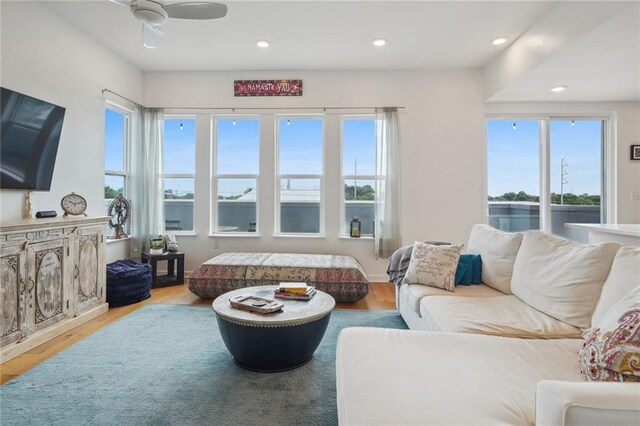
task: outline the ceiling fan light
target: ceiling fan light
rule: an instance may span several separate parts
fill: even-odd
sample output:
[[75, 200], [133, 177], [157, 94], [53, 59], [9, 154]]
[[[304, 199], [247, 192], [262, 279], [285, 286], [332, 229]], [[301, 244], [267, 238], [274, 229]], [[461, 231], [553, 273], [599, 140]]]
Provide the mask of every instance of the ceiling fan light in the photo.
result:
[[165, 24], [168, 19], [168, 15], [164, 8], [157, 2], [149, 0], [137, 0], [132, 2], [130, 8], [136, 19], [146, 24], [155, 26]]

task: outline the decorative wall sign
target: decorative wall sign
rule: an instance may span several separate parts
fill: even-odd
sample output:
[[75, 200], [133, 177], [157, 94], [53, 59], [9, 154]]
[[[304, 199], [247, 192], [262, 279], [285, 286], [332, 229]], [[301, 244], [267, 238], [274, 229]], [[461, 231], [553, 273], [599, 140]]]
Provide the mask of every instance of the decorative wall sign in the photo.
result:
[[302, 80], [234, 80], [234, 96], [302, 96]]
[[640, 145], [631, 145], [630, 150], [630, 159], [633, 160], [640, 160]]

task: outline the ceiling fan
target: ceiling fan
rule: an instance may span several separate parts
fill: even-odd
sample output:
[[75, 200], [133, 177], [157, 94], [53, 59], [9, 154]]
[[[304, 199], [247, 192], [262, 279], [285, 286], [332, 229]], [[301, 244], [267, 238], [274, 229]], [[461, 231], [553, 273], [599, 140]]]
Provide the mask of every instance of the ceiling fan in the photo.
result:
[[167, 22], [169, 18], [182, 19], [202, 20], [217, 19], [225, 17], [227, 13], [227, 7], [225, 4], [208, 1], [188, 1], [171, 3], [167, 4], [164, 0], [110, 0], [113, 2], [128, 7], [136, 19], [142, 22], [142, 41], [144, 46], [150, 48], [156, 48], [161, 46], [164, 40], [164, 32], [161, 26]]

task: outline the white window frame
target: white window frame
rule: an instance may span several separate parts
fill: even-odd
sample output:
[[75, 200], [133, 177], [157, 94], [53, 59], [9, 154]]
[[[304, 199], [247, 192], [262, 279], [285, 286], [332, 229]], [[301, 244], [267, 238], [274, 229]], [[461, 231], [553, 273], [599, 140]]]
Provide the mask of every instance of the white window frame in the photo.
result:
[[[260, 166], [261, 136], [262, 124], [260, 115], [254, 114], [217, 114], [211, 116], [211, 189], [210, 234], [214, 236], [225, 236], [260, 237], [260, 205], [259, 201], [260, 195]], [[234, 120], [239, 121], [258, 120], [258, 174], [233, 174], [227, 173], [221, 174], [217, 173], [218, 145], [218, 120]], [[218, 232], [218, 183], [220, 179], [255, 179], [256, 183], [256, 232], [243, 231], [231, 232]]]
[[[114, 176], [123, 178], [123, 196], [128, 199], [128, 189], [130, 176], [129, 169], [129, 160], [128, 156], [130, 135], [130, 121], [131, 111], [119, 105], [109, 101], [107, 101], [105, 107], [105, 113], [107, 109], [123, 115], [124, 116], [123, 143], [123, 170], [119, 171], [105, 169], [104, 176]], [[105, 120], [105, 136], [106, 134], [106, 118]], [[106, 139], [105, 137], [104, 147], [106, 148]]]
[[[345, 199], [345, 189], [346, 181], [351, 180], [370, 180], [374, 181], [374, 189], [375, 187], [376, 175], [344, 175], [344, 121], [367, 120], [373, 120], [374, 124], [376, 118], [374, 114], [354, 114], [352, 115], [340, 115], [340, 172], [341, 177], [340, 194], [340, 212], [341, 216], [340, 223], [340, 229], [338, 235], [342, 237], [351, 235], [347, 232], [346, 211], [347, 202]], [[373, 234], [363, 234], [360, 238], [373, 238]], [[374, 141], [374, 156], [375, 154], [375, 139]], [[375, 206], [375, 199], [371, 203]]]
[[[195, 171], [197, 159], [197, 155], [194, 155], [194, 173], [166, 173], [162, 170], [161, 176], [163, 188], [162, 192], [163, 202], [163, 207], [167, 201], [171, 202], [172, 201], [165, 198], [165, 190], [164, 185], [165, 179], [185, 179], [189, 178], [193, 179], [194, 186], [193, 193], [193, 229], [189, 230], [174, 230], [168, 231], [173, 234], [180, 235], [195, 235], [196, 225], [196, 199], [197, 195], [196, 190], [196, 175]], [[196, 129], [194, 150], [197, 150], [197, 118], [195, 114], [166, 114], [163, 118], [162, 158], [164, 163], [165, 157], [165, 142], [164, 121], [169, 120], [180, 120], [178, 119], [193, 120], [196, 124]], [[167, 231], [165, 228], [165, 234]]]
[[[325, 197], [326, 153], [326, 117], [322, 114], [297, 114], [278, 114], [274, 115], [275, 141], [275, 209], [274, 216], [275, 220], [274, 229], [275, 229], [274, 236], [281, 237], [325, 237]], [[320, 120], [322, 123], [322, 174], [280, 174], [280, 127], [279, 125], [281, 120]], [[304, 180], [319, 179], [320, 183], [319, 232], [315, 233], [293, 233], [281, 231], [281, 192], [280, 183], [284, 179], [299, 179]]]
[[[554, 113], [552, 114], [485, 114], [485, 122], [492, 120], [516, 121], [521, 120], [535, 120], [539, 122], [539, 149], [540, 223], [539, 230], [551, 233], [551, 179], [550, 158], [551, 140], [551, 121], [603, 121], [601, 156], [601, 224], [616, 224], [616, 206], [617, 202], [615, 173], [616, 167], [615, 134], [612, 130], [615, 122], [615, 115], [611, 113]], [[485, 220], [488, 224], [489, 213], [488, 190], [488, 134], [485, 134], [485, 162], [485, 195], [484, 199], [485, 205]]]

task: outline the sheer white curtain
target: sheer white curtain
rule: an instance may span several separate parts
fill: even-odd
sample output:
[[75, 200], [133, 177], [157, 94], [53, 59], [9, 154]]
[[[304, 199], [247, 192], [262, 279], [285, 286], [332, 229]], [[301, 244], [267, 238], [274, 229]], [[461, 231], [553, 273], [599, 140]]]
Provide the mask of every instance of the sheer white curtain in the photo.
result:
[[147, 250], [149, 238], [164, 233], [164, 195], [162, 173], [163, 110], [159, 109], [136, 108], [131, 116], [131, 136], [129, 146], [128, 159], [130, 172], [128, 186], [130, 194], [132, 214], [131, 233], [131, 257], [135, 258], [139, 257], [142, 250]]
[[376, 110], [376, 155], [375, 230], [375, 250], [376, 258], [387, 258], [401, 245], [400, 224], [400, 214], [401, 210], [400, 195], [400, 143], [398, 129], [398, 114], [396, 108], [381, 108]]

